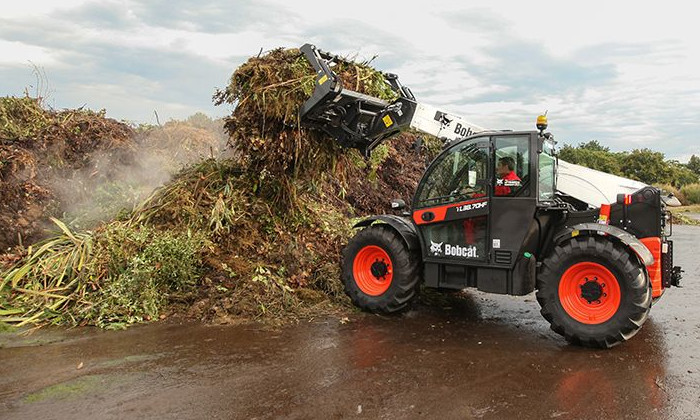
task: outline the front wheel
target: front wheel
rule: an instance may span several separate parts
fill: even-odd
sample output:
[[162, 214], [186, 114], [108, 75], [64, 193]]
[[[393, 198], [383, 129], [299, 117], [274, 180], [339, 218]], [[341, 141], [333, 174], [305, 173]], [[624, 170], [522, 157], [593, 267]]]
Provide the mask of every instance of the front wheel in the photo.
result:
[[364, 229], [351, 239], [343, 252], [342, 275], [346, 293], [357, 306], [368, 311], [378, 313], [391, 313], [404, 309], [415, 295], [420, 278], [420, 255], [416, 252], [411, 252], [399, 234], [390, 227], [385, 225], [374, 225]]
[[652, 300], [651, 287], [643, 266], [624, 246], [605, 237], [589, 236], [573, 238], [557, 246], [544, 261], [538, 279], [537, 299], [541, 307], [541, 313], [550, 323], [553, 330], [562, 335], [571, 343], [595, 347], [609, 348], [629, 339], [637, 333], [647, 318]]

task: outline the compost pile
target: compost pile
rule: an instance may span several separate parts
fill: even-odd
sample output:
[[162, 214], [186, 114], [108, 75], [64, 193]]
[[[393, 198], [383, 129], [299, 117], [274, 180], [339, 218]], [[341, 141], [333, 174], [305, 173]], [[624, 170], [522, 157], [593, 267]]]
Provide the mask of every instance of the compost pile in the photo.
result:
[[[339, 277], [340, 250], [352, 233], [352, 219], [371, 213], [385, 213], [390, 198], [402, 198], [408, 202], [437, 141], [428, 141], [430, 153], [418, 154], [414, 146], [416, 136], [407, 132], [377, 148], [369, 160], [354, 150], [343, 149], [325, 135], [302, 128], [297, 119], [298, 109], [313, 91], [314, 71], [297, 49], [278, 49], [251, 59], [235, 70], [227, 87], [214, 94], [215, 104], [232, 104], [233, 112], [224, 120], [229, 146], [225, 153], [215, 152], [213, 143], [211, 156], [188, 166], [131, 211], [92, 230], [78, 232], [57, 219], [53, 220], [57, 233], [25, 252], [4, 271], [0, 288], [0, 321], [15, 324], [87, 324], [112, 327], [178, 314], [207, 321], [234, 322], [260, 319], [272, 322], [284, 322], [340, 310], [347, 304]], [[379, 72], [364, 64], [344, 63], [335, 68], [345, 86], [363, 93], [391, 100], [393, 93]], [[190, 136], [176, 143], [186, 144]]]
[[93, 178], [111, 175], [91, 166], [93, 154], [100, 150], [109, 167], [118, 162], [126, 162], [131, 159], [134, 148], [132, 129], [125, 124], [104, 117], [103, 113], [84, 110], [49, 111], [42, 108], [37, 98], [25, 97], [21, 98], [5, 97], [0, 99], [0, 249], [4, 250], [20, 243], [29, 244], [42, 236], [47, 214], [58, 215], [63, 211], [52, 186], [56, 179], [64, 180], [76, 173], [90, 173]]

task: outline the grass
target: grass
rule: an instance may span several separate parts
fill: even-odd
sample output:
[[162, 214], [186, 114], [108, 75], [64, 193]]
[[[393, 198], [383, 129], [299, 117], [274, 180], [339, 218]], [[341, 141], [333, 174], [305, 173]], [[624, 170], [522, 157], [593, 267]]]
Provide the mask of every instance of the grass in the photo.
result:
[[700, 204], [694, 204], [692, 205], [677, 207], [669, 207], [669, 209], [673, 215], [675, 222], [679, 224], [692, 225], [700, 225], [700, 220], [692, 218], [684, 213], [696, 213], [700, 214]]
[[700, 213], [700, 204], [690, 204], [692, 205], [683, 206], [675, 208], [672, 209], [674, 210], [678, 209], [676, 210], [679, 212], [687, 212]]
[[693, 184], [687, 185], [682, 188], [681, 189], [682, 194], [685, 196], [689, 204], [700, 204], [700, 183], [695, 183]]
[[86, 375], [70, 380], [46, 387], [36, 392], [28, 394], [24, 398], [24, 403], [38, 403], [47, 401], [68, 400], [75, 400], [87, 395], [92, 395], [99, 394], [111, 389], [132, 383], [138, 378], [138, 374], [114, 374], [110, 375], [100, 374], [94, 374], [90, 375]]
[[88, 375], [66, 382], [61, 383], [47, 387], [37, 392], [27, 395], [23, 400], [28, 403], [35, 403], [50, 400], [60, 399], [77, 398], [87, 393], [100, 387], [105, 379], [105, 375]]

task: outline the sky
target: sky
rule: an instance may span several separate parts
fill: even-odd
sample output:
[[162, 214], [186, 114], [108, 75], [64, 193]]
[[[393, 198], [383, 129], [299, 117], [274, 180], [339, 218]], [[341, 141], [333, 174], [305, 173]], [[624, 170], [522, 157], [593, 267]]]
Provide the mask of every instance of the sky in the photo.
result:
[[418, 101], [451, 111], [478, 125], [495, 129], [532, 130], [537, 116], [547, 110], [550, 129], [561, 146], [595, 140], [615, 151], [649, 148], [685, 163], [692, 154], [700, 155], [700, 35], [692, 3], [669, 0], [664, 2], [612, 1], [459, 1], [421, 2], [356, 0], [342, 3], [280, 0], [239, 1], [127, 0], [4, 0], [0, 17], [0, 96], [40, 96], [54, 109], [72, 108], [105, 109], [108, 117], [137, 124], [183, 119], [199, 111], [216, 118], [230, 114], [231, 108], [212, 105], [214, 90], [225, 87], [235, 69], [250, 57], [278, 47], [294, 48], [310, 42], [322, 50], [366, 60], [376, 56], [371, 65], [380, 70], [398, 74], [402, 83], [410, 87]]

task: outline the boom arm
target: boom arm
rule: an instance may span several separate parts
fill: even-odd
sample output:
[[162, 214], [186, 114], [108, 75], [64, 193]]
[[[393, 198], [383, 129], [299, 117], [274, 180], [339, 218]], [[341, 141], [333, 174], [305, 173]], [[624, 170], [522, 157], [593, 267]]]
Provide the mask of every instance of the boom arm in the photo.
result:
[[456, 115], [432, 106], [417, 103], [410, 89], [400, 84], [397, 74], [382, 73], [391, 87], [399, 96], [393, 103], [343, 88], [342, 84], [331, 68], [335, 64], [344, 60], [337, 56], [319, 50], [311, 44], [305, 44], [300, 48], [316, 71], [315, 89], [310, 99], [305, 102], [300, 110], [300, 118], [303, 125], [324, 131], [345, 147], [357, 148], [367, 155], [385, 139], [399, 133], [403, 129], [410, 127], [431, 135], [450, 141], [470, 136], [487, 129], [468, 122]]

